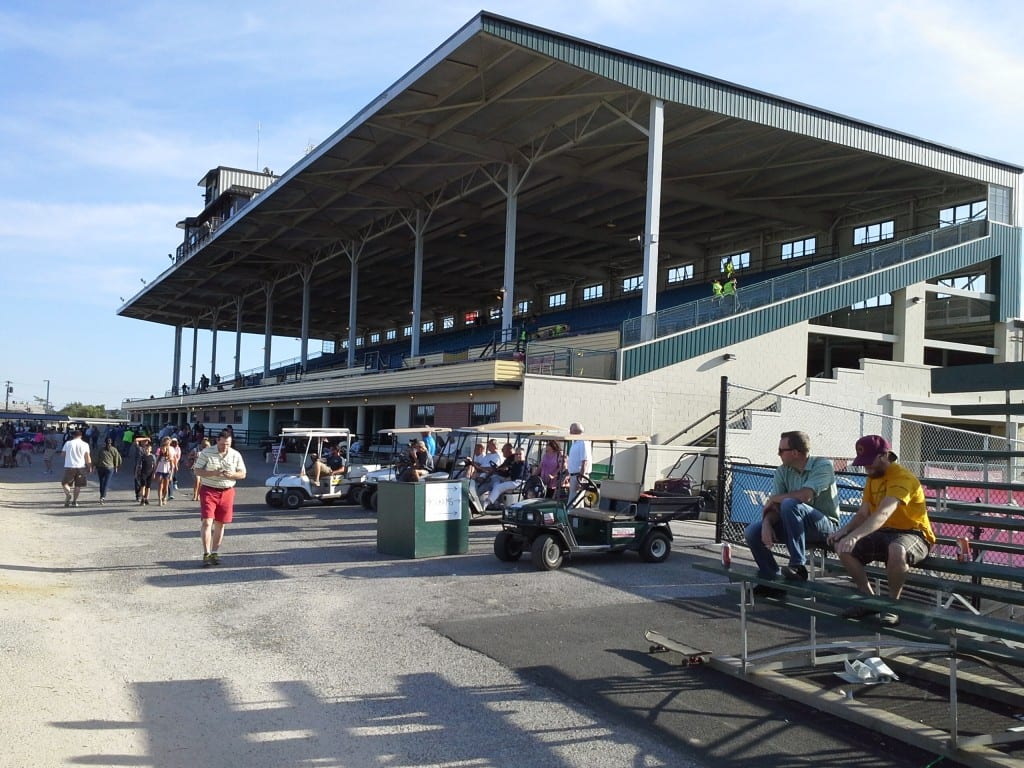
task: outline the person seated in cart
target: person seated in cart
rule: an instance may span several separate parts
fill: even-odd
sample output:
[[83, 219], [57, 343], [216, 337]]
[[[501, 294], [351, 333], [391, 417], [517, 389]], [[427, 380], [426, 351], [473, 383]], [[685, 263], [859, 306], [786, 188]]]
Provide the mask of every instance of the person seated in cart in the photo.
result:
[[488, 465], [477, 480], [477, 489], [482, 499], [490, 494], [494, 486], [510, 479], [511, 468], [515, 458], [513, 447], [511, 443], [506, 443], [502, 448], [501, 461], [496, 463], [489, 454], [484, 458]]
[[507, 468], [508, 475], [495, 475], [495, 480], [488, 491], [481, 493], [480, 500], [485, 506], [491, 503], [497, 503], [504, 493], [517, 489], [530, 476], [530, 468], [526, 461], [524, 449], [521, 447], [515, 451]]
[[411, 442], [409, 449], [409, 465], [397, 479], [401, 482], [416, 482], [433, 471], [433, 458], [427, 448], [426, 444], [422, 439]]
[[341, 446], [336, 444], [331, 446], [328, 456], [324, 457], [310, 456], [310, 465], [307, 473], [313, 473], [313, 484], [318, 485], [322, 476], [327, 476], [340, 474], [344, 474], [347, 470], [346, 462], [341, 452]]

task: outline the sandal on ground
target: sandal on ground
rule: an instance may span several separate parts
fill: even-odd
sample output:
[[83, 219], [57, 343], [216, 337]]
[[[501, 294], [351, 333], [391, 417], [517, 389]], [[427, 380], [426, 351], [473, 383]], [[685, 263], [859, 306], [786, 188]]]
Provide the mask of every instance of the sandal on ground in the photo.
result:
[[879, 613], [879, 622], [882, 626], [893, 627], [898, 626], [900, 622], [900, 618], [897, 613], [889, 611]]

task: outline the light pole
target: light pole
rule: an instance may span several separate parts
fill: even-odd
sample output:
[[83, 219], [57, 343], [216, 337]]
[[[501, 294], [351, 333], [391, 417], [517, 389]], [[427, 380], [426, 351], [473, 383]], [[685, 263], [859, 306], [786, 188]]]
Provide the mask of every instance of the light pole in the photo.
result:
[[45, 414], [49, 414], [50, 410], [50, 397], [49, 399], [50, 391], [50, 380], [46, 379], [48, 380], [44, 380], [46, 384], [46, 396], [44, 410]]

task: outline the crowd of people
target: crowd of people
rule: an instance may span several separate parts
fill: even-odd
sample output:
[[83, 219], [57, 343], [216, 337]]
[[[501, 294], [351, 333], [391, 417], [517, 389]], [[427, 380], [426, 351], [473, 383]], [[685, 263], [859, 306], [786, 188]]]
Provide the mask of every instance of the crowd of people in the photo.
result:
[[148, 507], [152, 493], [160, 507], [169, 504], [178, 489], [178, 473], [192, 471], [191, 500], [199, 502], [204, 566], [220, 565], [219, 551], [226, 525], [232, 522], [235, 484], [246, 477], [245, 463], [240, 453], [232, 447], [234, 436], [231, 426], [220, 430], [213, 445], [202, 423], [174, 425], [169, 424], [159, 430], [125, 424], [105, 426], [78, 424], [62, 430], [40, 424], [25, 425], [8, 422], [0, 425], [0, 453], [3, 467], [32, 466], [34, 454], [42, 454], [42, 472], [53, 475], [58, 468], [65, 507], [79, 508], [82, 490], [87, 487], [90, 477], [95, 475], [98, 482], [98, 500], [101, 505], [106, 503], [112, 479], [123, 470], [131, 474], [137, 504]]

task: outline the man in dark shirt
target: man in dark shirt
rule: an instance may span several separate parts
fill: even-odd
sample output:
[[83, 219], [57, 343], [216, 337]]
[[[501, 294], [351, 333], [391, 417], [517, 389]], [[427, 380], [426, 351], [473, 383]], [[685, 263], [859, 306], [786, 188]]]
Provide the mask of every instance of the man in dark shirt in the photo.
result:
[[525, 459], [525, 452], [523, 448], [519, 448], [499, 466], [499, 470], [504, 468], [504, 472], [500, 475], [496, 469], [493, 482], [488, 490], [481, 494], [481, 502], [486, 505], [492, 501], [497, 502], [505, 492], [518, 488], [529, 475], [529, 467]]
[[311, 461], [310, 471], [314, 473], [313, 484], [318, 486], [322, 475], [331, 475], [344, 474], [347, 470], [345, 460], [341, 453], [340, 445], [333, 445], [328, 456], [324, 458], [313, 457]]

